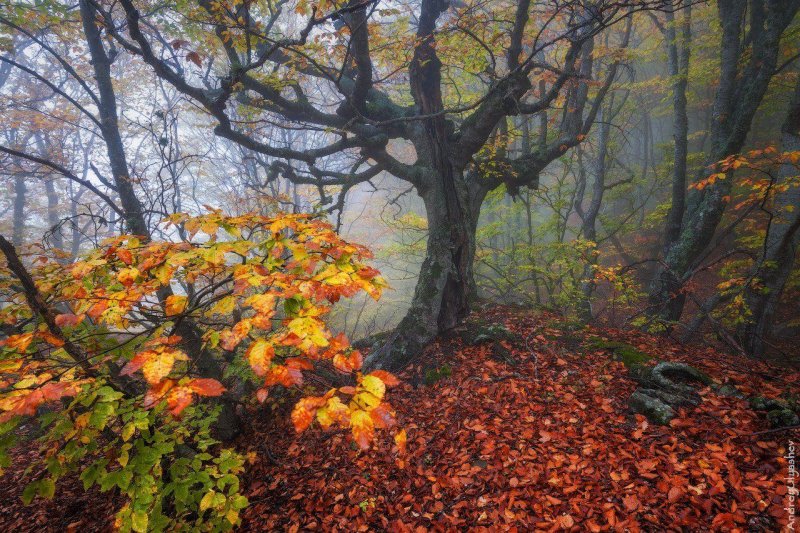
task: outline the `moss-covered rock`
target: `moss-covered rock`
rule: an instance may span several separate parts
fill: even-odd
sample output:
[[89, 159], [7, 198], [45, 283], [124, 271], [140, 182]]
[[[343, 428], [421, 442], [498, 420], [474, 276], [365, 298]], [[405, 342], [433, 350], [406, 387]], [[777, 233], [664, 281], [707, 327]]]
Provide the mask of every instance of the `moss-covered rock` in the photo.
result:
[[753, 410], [767, 411], [788, 408], [788, 404], [782, 400], [757, 396], [749, 398], [749, 404]]
[[675, 416], [675, 409], [679, 407], [698, 406], [702, 400], [693, 385], [709, 385], [713, 383], [710, 377], [701, 371], [689, 365], [676, 362], [661, 362], [652, 367], [641, 364], [632, 365], [629, 369], [629, 374], [640, 386], [632, 395], [629, 402], [632, 411], [647, 416], [653, 423], [666, 424]]
[[767, 413], [767, 418], [772, 428], [779, 428], [790, 427], [800, 425], [800, 417], [797, 413], [787, 408], [782, 409], [776, 409], [772, 410]]
[[731, 384], [728, 383], [724, 384], [712, 385], [712, 387], [718, 395], [726, 397], [731, 397], [743, 399], [747, 396], [738, 389], [738, 388]]
[[800, 414], [797, 408], [797, 402], [793, 400], [786, 400], [756, 396], [750, 398], [749, 401], [751, 408], [758, 411], [767, 411], [766, 416], [769, 423], [772, 428], [776, 428], [790, 427], [800, 425]]
[[684, 363], [674, 362], [660, 362], [652, 369], [651, 378], [661, 388], [681, 394], [694, 393], [695, 389], [692, 384], [700, 384], [708, 386], [713, 385], [713, 380], [705, 373], [691, 366]]
[[518, 335], [506, 328], [503, 324], [495, 323], [489, 323], [478, 320], [467, 322], [463, 327], [461, 333], [461, 339], [466, 345], [473, 346], [489, 342], [502, 341], [516, 342], [520, 340]]
[[389, 331], [381, 332], [374, 334], [352, 342], [353, 347], [362, 350], [370, 349], [370, 350], [378, 348], [384, 344], [390, 337], [393, 332], [394, 331], [390, 330]]
[[642, 414], [655, 424], [666, 425], [676, 416], [676, 412], [670, 405], [659, 398], [651, 395], [647, 393], [647, 389], [637, 389], [631, 396], [629, 400], [629, 406], [633, 412]]

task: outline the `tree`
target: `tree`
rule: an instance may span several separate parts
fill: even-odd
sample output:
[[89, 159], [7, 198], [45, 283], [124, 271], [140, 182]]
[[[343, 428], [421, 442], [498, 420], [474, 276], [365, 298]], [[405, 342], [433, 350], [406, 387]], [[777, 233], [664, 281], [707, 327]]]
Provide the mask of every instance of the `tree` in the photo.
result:
[[[37, 494], [52, 497], [56, 481], [68, 471], [80, 470], [86, 488], [96, 483], [104, 491], [117, 487], [129, 500], [119, 513], [119, 524], [137, 531], [158, 530], [190, 520], [231, 528], [247, 502], [238, 492], [244, 458], [230, 449], [212, 452], [209, 425], [219, 412], [196, 405], [198, 398], [226, 395], [225, 387], [189, 356], [195, 342], [181, 337], [181, 324], [191, 320], [205, 350], [226, 355], [229, 369], [240, 381], [258, 385], [257, 398], [263, 402], [276, 386], [291, 387], [302, 385], [305, 375], [320, 369], [351, 379], [353, 386], [329, 386], [324, 395], [300, 397], [290, 416], [299, 433], [316, 421], [325, 429], [335, 425], [349, 429], [361, 450], [369, 449], [377, 430], [394, 426], [394, 412], [384, 400], [386, 389], [399, 381], [386, 371], [361, 374], [362, 358], [343, 335], [333, 335], [324, 321], [332, 303], [364, 291], [377, 298], [385, 284], [377, 271], [364, 263], [370, 251], [342, 240], [327, 223], [312, 215], [244, 216], [230, 217], [214, 211], [203, 216], [172, 215], [163, 230], [180, 223], [188, 234], [188, 240], [156, 241], [125, 234], [113, 238], [66, 268], [46, 256], [37, 255], [34, 267], [26, 267], [13, 245], [0, 234], [0, 250], [6, 259], [0, 289], [5, 304], [0, 314], [0, 322], [20, 328], [0, 343], [0, 460], [6, 463], [18, 426], [31, 417], [38, 417], [46, 433], [43, 440], [49, 451], [45, 472], [24, 493], [27, 501]], [[187, 294], [172, 294], [159, 303], [164, 288], [180, 282], [191, 288]], [[39, 410], [42, 405], [63, 399], [63, 408], [53, 416]], [[397, 433], [398, 448], [403, 446], [404, 432]], [[238, 317], [232, 325], [224, 319], [231, 315]]]
[[737, 338], [747, 353], [757, 357], [763, 355], [779, 301], [793, 268], [800, 238], [800, 185], [797, 181], [797, 160], [800, 155], [800, 81], [795, 88], [781, 132], [781, 144], [784, 160], [776, 179], [771, 182], [770, 189], [776, 191], [763, 201], [768, 207], [768, 220], [763, 247], [744, 288], [745, 315], [738, 327]]
[[[746, 141], [755, 114], [777, 69], [782, 36], [800, 7], [800, 2], [793, 0], [750, 1], [740, 0], [718, 1], [718, 13], [722, 31], [720, 46], [720, 79], [713, 105], [713, 119], [705, 164], [696, 178], [696, 183], [715, 173], [717, 163], [741, 151]], [[686, 298], [683, 286], [704, 260], [729, 200], [734, 180], [730, 177], [716, 181], [707, 187], [691, 190], [681, 217], [680, 231], [676, 231], [677, 213], [671, 216], [665, 236], [666, 250], [663, 267], [657, 274], [650, 292], [651, 314], [669, 325], [678, 320], [682, 314]], [[677, 173], [674, 178], [673, 201], [679, 206], [684, 193], [680, 183], [683, 154], [677, 154], [683, 143], [680, 135], [676, 140]], [[676, 113], [681, 114], [680, 93], [683, 89], [676, 86]], [[677, 132], [683, 131], [679, 119]]]
[[[222, 72], [212, 77], [209, 70], [190, 76], [184, 72], [177, 51], [187, 50], [185, 58], [201, 67], [203, 58], [183, 36], [170, 32], [158, 13], [149, 16], [144, 30], [141, 11], [132, 0], [123, 0], [124, 25], [111, 9], [101, 13], [105, 29], [128, 51], [141, 57], [158, 75], [198, 103], [218, 122], [213, 132], [269, 158], [272, 171], [298, 183], [316, 184], [319, 188], [342, 187], [340, 194], [384, 171], [412, 184], [424, 201], [428, 222], [428, 245], [410, 310], [383, 348], [370, 355], [370, 365], [395, 368], [405, 365], [437, 332], [451, 328], [467, 315], [475, 290], [473, 267], [477, 219], [486, 193], [504, 184], [513, 195], [521, 187], [535, 186], [541, 170], [584, 139], [614, 78], [613, 69], [598, 83], [591, 81], [595, 75], [592, 54], [594, 36], [638, 10], [665, 7], [666, 2], [600, 2], [588, 7], [579, 2], [532, 7], [529, 1], [493, 3], [491, 11], [477, 4], [454, 8], [444, 0], [423, 0], [418, 6], [398, 4], [416, 14], [416, 30], [411, 38], [400, 37], [394, 29], [412, 23], [391, 7], [382, 10], [374, 0], [319, 4], [313, 8], [300, 1], [294, 13], [284, 13], [282, 3], [272, 8], [251, 4], [199, 2], [193, 13], [212, 25], [217, 41], [206, 48], [211, 57], [227, 62]], [[515, 159], [487, 151], [487, 143], [511, 116], [539, 116], [559, 101], [565, 103], [560, 129], [538, 140], [532, 152]], [[251, 113], [259, 113], [279, 127], [323, 128], [329, 132], [327, 144], [307, 150], [259, 141], [258, 132], [244, 132], [231, 117], [234, 103]], [[453, 73], [443, 61], [466, 51], [477, 56], [481, 71]], [[402, 142], [414, 149], [410, 164], [391, 153]], [[446, 80], [454, 76], [468, 89], [464, 94]], [[512, 22], [502, 24], [493, 14], [503, 11]], [[538, 78], [539, 97], [533, 98], [533, 81]], [[319, 103], [307, 93], [313, 86]], [[407, 94], [397, 87], [407, 82]], [[590, 84], [600, 86], [592, 95]], [[402, 52], [411, 48], [411, 58]]]

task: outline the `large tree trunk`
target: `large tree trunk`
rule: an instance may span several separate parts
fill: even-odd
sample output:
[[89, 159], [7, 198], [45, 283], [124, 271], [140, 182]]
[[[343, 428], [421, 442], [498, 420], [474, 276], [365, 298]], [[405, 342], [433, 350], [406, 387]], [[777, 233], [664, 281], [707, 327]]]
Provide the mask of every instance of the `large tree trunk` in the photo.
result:
[[[800, 212], [797, 208], [800, 204], [800, 186], [796, 183], [790, 183], [787, 190], [777, 192], [771, 207], [771, 220], [766, 234], [763, 252], [750, 283], [745, 290], [745, 302], [750, 315], [744, 324], [739, 327], [737, 333], [738, 339], [748, 354], [758, 357], [764, 354], [765, 339], [769, 334], [773, 319], [784, 288], [792, 270], [800, 241]], [[782, 133], [781, 143], [783, 152], [800, 152], [800, 84], [798, 82]], [[779, 186], [797, 175], [797, 165], [787, 163], [782, 167], [775, 185]]]
[[429, 231], [426, 257], [422, 265], [410, 310], [383, 347], [371, 354], [367, 361], [368, 366], [395, 369], [403, 368], [429, 342], [440, 332], [453, 328], [469, 313], [469, 300], [475, 289], [472, 268], [475, 249], [475, 234], [479, 207], [485, 193], [471, 196], [464, 175], [464, 169], [453, 164], [459, 154], [454, 154], [450, 136], [452, 125], [445, 119], [441, 83], [441, 62], [436, 54], [434, 36], [437, 18], [448, 8], [448, 3], [441, 0], [427, 0], [422, 3], [417, 33], [418, 40], [409, 70], [410, 89], [419, 112], [429, 117], [420, 122], [413, 136], [419, 166], [425, 169], [418, 190], [425, 203]]
[[475, 252], [477, 221], [482, 193], [470, 194], [460, 173], [454, 172], [447, 177], [440, 175], [431, 188], [420, 192], [425, 204], [429, 231], [426, 255], [421, 267], [413, 299], [409, 311], [381, 348], [372, 353], [367, 359], [367, 366], [397, 370], [408, 364], [438, 333], [449, 330], [459, 324], [470, 312], [470, 304], [477, 292], [473, 274], [473, 263]]

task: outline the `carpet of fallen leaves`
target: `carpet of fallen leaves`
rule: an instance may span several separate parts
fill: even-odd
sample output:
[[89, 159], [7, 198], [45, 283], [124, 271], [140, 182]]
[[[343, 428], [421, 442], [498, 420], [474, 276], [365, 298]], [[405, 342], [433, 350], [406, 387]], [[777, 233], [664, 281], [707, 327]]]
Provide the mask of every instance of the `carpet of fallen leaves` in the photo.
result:
[[[458, 338], [442, 339], [429, 347], [424, 360], [451, 367], [453, 374], [429, 386], [419, 380], [424, 370], [418, 364], [399, 376], [406, 381], [390, 393], [391, 401], [408, 436], [407, 453], [399, 454], [389, 434], [380, 436], [371, 452], [359, 452], [345, 433], [313, 430], [297, 436], [286, 417], [270, 416], [263, 410], [239, 442], [240, 449], [258, 454], [245, 479], [245, 491], [252, 504], [244, 514], [243, 530], [404, 531], [502, 530], [517, 531], [621, 531], [710, 530], [777, 531], [788, 522], [786, 447], [791, 439], [800, 441], [797, 431], [771, 432], [762, 416], [750, 410], [745, 401], [702, 390], [703, 404], [681, 412], [668, 428], [628, 414], [627, 399], [635, 387], [626, 370], [609, 352], [589, 348], [588, 338], [598, 337], [626, 342], [659, 359], [683, 361], [705, 370], [719, 381], [734, 383], [743, 393], [776, 397], [800, 384], [800, 372], [781, 369], [704, 348], [686, 347], [638, 332], [593, 328], [570, 332], [554, 316], [502, 308], [482, 312], [483, 319], [503, 324], [520, 335], [521, 341], [507, 344], [518, 364], [494, 360], [490, 343], [466, 348]], [[72, 522], [82, 531], [107, 529], [114, 500], [96, 493], [84, 494], [76, 487], [59, 490], [55, 501], [24, 508], [19, 504], [22, 474], [10, 473], [0, 480], [2, 529], [63, 531]], [[80, 511], [72, 517], [70, 507]]]

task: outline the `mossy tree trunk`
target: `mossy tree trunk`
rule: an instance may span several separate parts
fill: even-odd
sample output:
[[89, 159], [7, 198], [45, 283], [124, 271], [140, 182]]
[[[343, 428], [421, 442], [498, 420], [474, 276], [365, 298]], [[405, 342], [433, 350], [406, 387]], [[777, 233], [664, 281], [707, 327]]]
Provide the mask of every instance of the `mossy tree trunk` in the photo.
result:
[[416, 355], [440, 332], [449, 330], [457, 325], [469, 314], [471, 301], [476, 295], [477, 290], [473, 274], [473, 266], [476, 244], [476, 232], [480, 203], [485, 193], [478, 191], [471, 194], [461, 173], [453, 172], [447, 177], [440, 175], [433, 182], [431, 189], [422, 192], [425, 205], [429, 230], [426, 255], [421, 267], [410, 309], [383, 347], [369, 357], [367, 362], [372, 366], [391, 369], [401, 369]]

